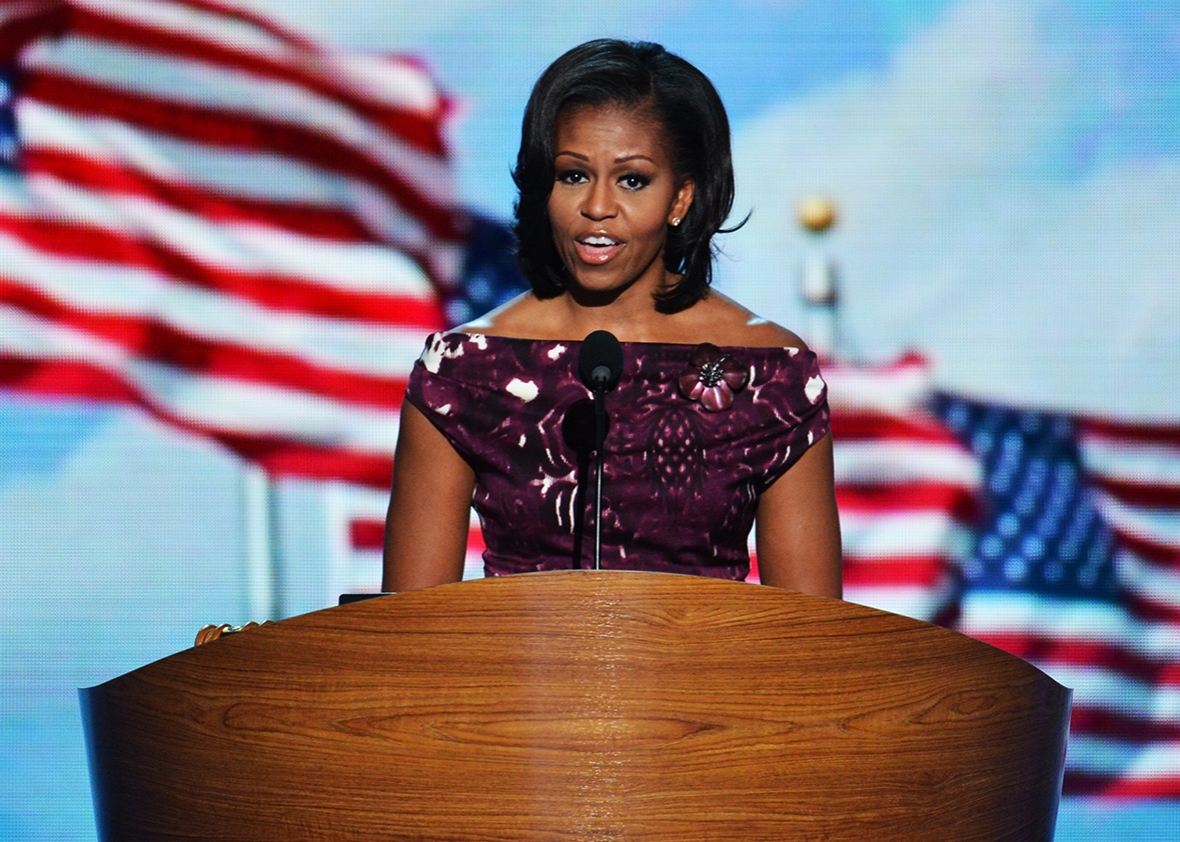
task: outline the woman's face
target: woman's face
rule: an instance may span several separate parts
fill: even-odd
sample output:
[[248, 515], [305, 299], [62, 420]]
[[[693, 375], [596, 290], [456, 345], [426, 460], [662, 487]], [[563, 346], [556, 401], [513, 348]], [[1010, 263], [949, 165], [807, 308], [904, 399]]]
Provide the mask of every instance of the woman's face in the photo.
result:
[[644, 110], [611, 105], [598, 107], [576, 106], [563, 111], [558, 121], [555, 142], [555, 182], [547, 205], [556, 248], [575, 285], [588, 293], [618, 293], [635, 286], [653, 292], [663, 287], [666, 274], [662, 258], [668, 227], [675, 218], [684, 219], [693, 198], [692, 180], [676, 181], [670, 152], [661, 126]]

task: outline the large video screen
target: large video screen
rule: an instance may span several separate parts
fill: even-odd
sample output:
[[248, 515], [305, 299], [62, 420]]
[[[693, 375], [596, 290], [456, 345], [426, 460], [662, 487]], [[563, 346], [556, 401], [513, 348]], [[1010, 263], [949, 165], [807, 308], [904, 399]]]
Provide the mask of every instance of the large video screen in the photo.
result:
[[[201, 625], [284, 618], [335, 605], [340, 594], [380, 590], [382, 526], [404, 382], [428, 335], [468, 321], [525, 289], [511, 255], [515, 165], [523, 109], [536, 77], [564, 50], [599, 36], [657, 42], [699, 66], [719, 89], [731, 123], [737, 190], [731, 232], [719, 238], [714, 289], [796, 332], [821, 354], [831, 405], [847, 599], [951, 627], [1026, 658], [1075, 692], [1058, 840], [1162, 840], [1180, 830], [1180, 307], [1180, 3], [1139, 0], [770, 0], [598, 3], [215, 0], [64, 0], [0, 6], [0, 669], [0, 838], [15, 840], [86, 840], [96, 836], [77, 692], [190, 646]], [[473, 519], [465, 577], [483, 576], [481, 531]]]

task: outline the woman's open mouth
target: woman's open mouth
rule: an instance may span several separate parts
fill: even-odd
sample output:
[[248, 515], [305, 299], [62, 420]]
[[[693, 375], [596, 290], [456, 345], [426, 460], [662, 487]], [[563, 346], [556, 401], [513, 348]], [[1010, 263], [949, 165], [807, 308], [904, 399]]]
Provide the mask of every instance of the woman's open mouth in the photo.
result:
[[625, 244], [604, 235], [593, 235], [575, 241], [578, 254], [583, 262], [591, 264], [602, 264], [609, 261]]

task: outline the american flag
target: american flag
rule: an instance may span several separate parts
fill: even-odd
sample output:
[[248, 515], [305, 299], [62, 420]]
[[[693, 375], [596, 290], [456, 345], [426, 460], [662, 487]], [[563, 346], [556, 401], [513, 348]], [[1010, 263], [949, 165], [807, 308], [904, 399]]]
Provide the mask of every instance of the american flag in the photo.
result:
[[972, 552], [965, 563], [957, 629], [1027, 659], [1075, 691], [1064, 788], [1066, 794], [1143, 798], [1180, 798], [1180, 426], [1143, 424], [989, 404], [945, 395], [934, 400], [935, 411], [985, 465], [981, 512]]
[[406, 57], [345, 53], [256, 15], [218, 0], [7, 0], [0, 2], [1, 150], [10, 172], [0, 178], [0, 388], [36, 395], [64, 395], [132, 403], [179, 428], [216, 440], [268, 472], [387, 488], [405, 378], [428, 333], [471, 307], [496, 304], [494, 247], [506, 230], [463, 211], [455, 196], [445, 130], [451, 105], [421, 63]]
[[1180, 424], [1148, 424], [994, 404], [937, 392], [928, 360], [914, 354], [887, 366], [829, 365], [825, 368], [833, 416], [837, 489], [845, 554], [845, 598], [953, 628], [1033, 662], [1075, 692], [1067, 761], [1064, 794], [1133, 798], [1180, 798]]
[[1075, 692], [1064, 794], [1126, 798], [1180, 798], [1180, 424], [1133, 423], [1088, 415], [1049, 412], [968, 399], [934, 390], [929, 361], [913, 355], [887, 366], [829, 365], [825, 370], [833, 412], [837, 489], [845, 553], [845, 598], [956, 629], [1029, 660]]

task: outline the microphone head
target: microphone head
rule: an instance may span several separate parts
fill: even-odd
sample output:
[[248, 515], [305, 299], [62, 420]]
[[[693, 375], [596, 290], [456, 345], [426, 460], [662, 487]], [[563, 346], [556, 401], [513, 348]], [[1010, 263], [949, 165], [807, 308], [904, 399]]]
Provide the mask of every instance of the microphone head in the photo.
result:
[[616, 386], [620, 378], [623, 362], [622, 348], [616, 337], [608, 331], [598, 330], [589, 334], [582, 343], [579, 355], [579, 372], [582, 382], [593, 392], [605, 393]]

